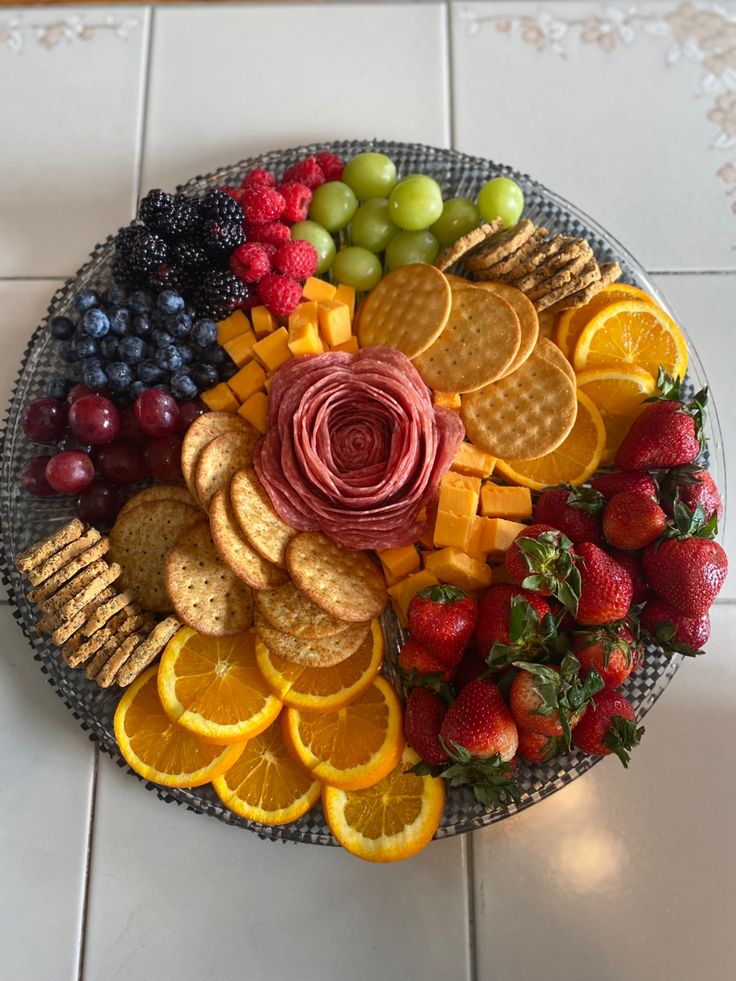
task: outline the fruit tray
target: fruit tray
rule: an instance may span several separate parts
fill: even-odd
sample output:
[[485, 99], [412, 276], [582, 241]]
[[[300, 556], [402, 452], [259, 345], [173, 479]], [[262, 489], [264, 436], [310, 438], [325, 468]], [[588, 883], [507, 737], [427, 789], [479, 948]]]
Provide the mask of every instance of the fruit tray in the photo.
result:
[[[24, 597], [24, 587], [13, 563], [16, 554], [70, 518], [71, 499], [38, 500], [23, 492], [19, 477], [22, 468], [35, 451], [20, 429], [23, 407], [44, 392], [47, 382], [59, 369], [57, 347], [44, 326], [50, 317], [69, 312], [73, 296], [81, 288], [109, 284], [113, 238], [95, 248], [85, 266], [52, 296], [45, 322], [32, 334], [22, 361], [1, 436], [0, 516], [2, 545], [0, 571], [14, 615], [29, 642], [35, 661], [85, 732], [121, 767], [128, 767], [119, 753], [113, 731], [113, 717], [119, 694], [102, 688], [66, 666], [51, 643], [36, 631], [37, 612]], [[390, 154], [402, 174], [422, 172], [436, 179], [445, 195], [474, 197], [483, 183], [495, 175], [511, 176], [524, 190], [527, 217], [556, 233], [587, 238], [601, 261], [619, 260], [623, 281], [643, 288], [672, 314], [664, 298], [636, 260], [601, 227], [568, 202], [529, 177], [492, 161], [438, 148], [392, 142], [364, 141], [323, 144], [271, 152], [187, 181], [179, 190], [194, 197], [225, 184], [238, 184], [244, 174], [256, 166], [278, 170], [294, 160], [324, 149], [348, 157], [367, 150]], [[583, 774], [600, 759], [574, 751], [540, 766], [521, 763], [515, 777], [521, 794], [519, 803], [491, 808], [482, 807], [467, 788], [450, 789], [437, 839], [463, 833], [504, 819], [550, 795]], [[264, 838], [336, 845], [319, 806], [288, 826], [268, 827], [244, 820], [225, 808], [209, 786], [193, 789], [170, 789], [146, 783], [162, 800], [186, 805], [189, 809], [247, 829]], [[681, 655], [668, 658], [659, 650], [650, 646], [644, 668], [628, 679], [623, 688], [640, 721], [660, 696], [679, 667]], [[725, 465], [722, 439], [715, 406], [711, 403], [705, 432], [709, 447], [709, 468], [717, 484], [725, 491]], [[388, 655], [383, 670], [390, 676], [395, 675], [392, 660], [402, 640], [402, 631], [390, 609], [382, 620]], [[692, 393], [708, 383], [691, 338], [687, 338], [690, 355], [686, 386]]]

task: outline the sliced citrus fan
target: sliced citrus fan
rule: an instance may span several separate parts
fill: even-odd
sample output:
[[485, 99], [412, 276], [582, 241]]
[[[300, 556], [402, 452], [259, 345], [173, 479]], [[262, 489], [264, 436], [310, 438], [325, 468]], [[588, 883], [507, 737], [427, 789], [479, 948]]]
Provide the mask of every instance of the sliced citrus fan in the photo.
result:
[[213, 787], [225, 806], [246, 819], [269, 825], [282, 825], [296, 820], [313, 807], [320, 797], [321, 783], [292, 758], [285, 744], [279, 722], [275, 722], [269, 728], [250, 739], [236, 763], [224, 774], [213, 781]]
[[599, 311], [615, 302], [630, 300], [636, 300], [654, 303], [651, 297], [644, 291], [632, 285], [621, 283], [613, 283], [605, 287], [586, 304], [565, 311], [560, 315], [555, 328], [554, 339], [565, 355], [570, 358], [582, 330]]
[[391, 862], [407, 858], [415, 854], [428, 844], [439, 826], [445, 801], [444, 781], [439, 777], [414, 775], [410, 769], [421, 760], [414, 751], [407, 747], [397, 765], [379, 782], [370, 788], [357, 791], [347, 791], [327, 786], [323, 788], [323, 808], [327, 822], [333, 834], [346, 850], [363, 859], [375, 862]]
[[661, 365], [671, 376], [684, 378], [687, 367], [687, 349], [682, 333], [676, 324], [661, 308], [650, 302], [631, 300], [611, 304], [593, 316], [581, 333], [574, 350], [574, 365], [576, 372], [612, 364], [636, 365], [656, 377]]
[[606, 444], [601, 463], [605, 465], [612, 462], [619, 445], [634, 419], [638, 416], [645, 406], [645, 400], [656, 393], [656, 380], [650, 373], [640, 368], [632, 366], [611, 366], [597, 368], [581, 372], [577, 377], [578, 388], [592, 400], [601, 413], [606, 431]]
[[386, 679], [379, 675], [364, 693], [346, 707], [332, 712], [316, 714], [303, 712], [294, 708], [285, 709], [283, 724], [286, 743], [297, 759], [318, 778], [328, 784], [350, 790], [368, 787], [378, 782], [396, 765], [403, 749], [403, 715], [398, 695]]
[[281, 703], [269, 689], [256, 663], [254, 631], [250, 631], [231, 637], [204, 636], [189, 628], [183, 628], [169, 642], [159, 665], [158, 690], [163, 708], [171, 720], [208, 742], [223, 744], [241, 742], [261, 732], [271, 724], [281, 710]]
[[577, 486], [585, 482], [595, 471], [600, 463], [606, 440], [606, 432], [602, 416], [587, 394], [577, 390], [578, 410], [575, 423], [569, 435], [557, 449], [537, 459], [526, 461], [497, 461], [496, 471], [510, 482], [538, 490], [564, 482]]
[[240, 757], [244, 743], [228, 746], [217, 746], [205, 742], [172, 721], [162, 708], [157, 691], [157, 667], [154, 666], [138, 678], [127, 690], [118, 704], [114, 719], [114, 731], [122, 755], [132, 769], [147, 780], [170, 787], [195, 787], [208, 783], [224, 773]]
[[369, 687], [380, 670], [384, 651], [383, 635], [379, 620], [373, 619], [369, 634], [355, 653], [340, 663], [327, 667], [311, 667], [288, 661], [271, 653], [263, 643], [256, 641], [256, 655], [258, 666], [268, 687], [285, 705], [308, 711], [334, 711], [347, 705]]

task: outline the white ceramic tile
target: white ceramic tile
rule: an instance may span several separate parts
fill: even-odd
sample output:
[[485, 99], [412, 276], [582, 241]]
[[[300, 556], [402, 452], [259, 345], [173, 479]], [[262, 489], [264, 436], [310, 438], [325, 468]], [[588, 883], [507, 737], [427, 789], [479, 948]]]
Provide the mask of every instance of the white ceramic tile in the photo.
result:
[[449, 142], [446, 21], [445, 5], [436, 4], [328, 4], [216, 6], [156, 10], [153, 34], [153, 57], [144, 154], [144, 188], [171, 185], [258, 152], [320, 140], [378, 137], [445, 145]]
[[134, 977], [191, 979], [216, 975], [219, 981], [281, 981], [285, 978], [313, 981], [342, 978], [363, 981], [389, 977], [393, 981], [462, 981], [468, 977], [465, 854], [462, 839], [435, 842], [416, 857], [392, 866], [370, 865], [333, 848], [262, 841], [250, 833], [161, 802], [108, 759], [101, 756], [97, 795], [84, 976], [91, 979]]
[[69, 274], [77, 270], [95, 245], [130, 219], [134, 203], [139, 160], [138, 139], [147, 45], [148, 10], [144, 7], [132, 8], [99, 7], [1, 8], [0, 19], [0, 131], [3, 135], [0, 171], [0, 276], [41, 276]]
[[507, 1], [474, 3], [465, 0], [452, 4], [452, 62], [455, 147], [513, 165], [542, 181], [599, 220], [650, 269], [733, 269], [736, 264], [736, 216], [733, 196], [736, 186], [736, 99], [728, 87], [733, 69], [732, 28], [725, 19], [734, 17], [734, 5], [657, 3], [603, 5], [593, 2], [516, 3]]
[[0, 607], [0, 744], [3, 748], [0, 764], [0, 799], [3, 808], [0, 823], [0, 941], [3, 977], [24, 981], [46, 978], [62, 981], [77, 979], [88, 835], [94, 750], [86, 736], [48, 684], [31, 655], [31, 650], [7, 607]]
[[736, 629], [736, 608], [725, 604], [714, 609], [713, 636], [707, 656], [683, 666], [645, 720], [646, 732], [627, 772], [614, 757], [603, 761], [585, 776], [523, 814], [474, 835], [478, 977], [495, 981], [524, 981], [536, 977], [584, 981], [646, 981], [650, 979], [732, 981], [736, 941], [732, 920], [736, 866], [736, 839], [731, 832], [736, 783], [731, 739], [736, 719], [733, 698], [736, 676], [731, 640]]

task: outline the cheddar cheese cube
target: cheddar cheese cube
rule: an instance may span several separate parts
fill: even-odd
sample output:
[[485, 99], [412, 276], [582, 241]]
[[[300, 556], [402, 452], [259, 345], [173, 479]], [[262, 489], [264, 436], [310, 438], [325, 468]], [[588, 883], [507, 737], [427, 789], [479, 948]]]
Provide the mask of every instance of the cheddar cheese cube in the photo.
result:
[[344, 304], [348, 307], [349, 316], [351, 321], [353, 320], [355, 311], [355, 303], [356, 293], [355, 288], [346, 284], [339, 284], [336, 289], [335, 300]]
[[291, 334], [292, 329], [296, 329], [306, 324], [310, 323], [317, 327], [319, 323], [318, 316], [318, 303], [315, 301], [307, 301], [299, 304], [289, 316], [288, 321], [288, 327]]
[[341, 351], [352, 354], [358, 353], [359, 347], [358, 338], [352, 334], [349, 339], [343, 343], [334, 346], [331, 350], [337, 351]]
[[324, 280], [314, 277], [309, 277], [305, 282], [303, 289], [303, 295], [305, 299], [315, 301], [319, 303], [331, 301], [335, 299], [336, 293], [336, 287]]
[[275, 330], [277, 323], [276, 319], [272, 313], [264, 306], [258, 306], [251, 309], [251, 317], [254, 331], [258, 339], [261, 338]]
[[253, 348], [253, 354], [263, 366], [271, 372], [274, 372], [293, 356], [288, 345], [289, 336], [286, 327], [281, 327], [257, 341]]
[[417, 516], [417, 521], [422, 522], [426, 522], [424, 530], [418, 539], [418, 543], [423, 549], [434, 549], [434, 530], [437, 514], [437, 509], [434, 505], [433, 507], [421, 510]]
[[468, 542], [473, 525], [473, 515], [462, 514], [447, 512], [439, 508], [434, 529], [433, 542], [436, 547], [453, 546], [466, 551]]
[[421, 563], [419, 555], [414, 546], [408, 546], [378, 550], [378, 555], [381, 561], [387, 580], [392, 586], [410, 574], [420, 569]]
[[496, 461], [493, 456], [479, 449], [472, 444], [465, 441], [461, 443], [451, 466], [451, 470], [464, 474], [482, 477], [489, 477], [494, 470]]
[[457, 412], [461, 406], [461, 398], [459, 393], [435, 391], [433, 394], [433, 402], [435, 405], [450, 409]]
[[250, 329], [251, 325], [245, 314], [240, 310], [236, 310], [232, 314], [222, 321], [217, 324], [217, 341], [222, 347], [228, 341], [240, 334]]
[[487, 552], [483, 547], [485, 518], [475, 514], [471, 520], [471, 527], [465, 550], [470, 557], [479, 561], [485, 562], [487, 558]]
[[266, 430], [266, 422], [268, 406], [268, 396], [263, 392], [256, 392], [239, 407], [238, 414], [240, 415], [254, 426], [260, 433], [265, 434]]
[[334, 300], [318, 304], [319, 327], [321, 334], [330, 347], [346, 342], [350, 338], [352, 331], [349, 311], [346, 305]]
[[206, 391], [201, 393], [200, 397], [210, 410], [214, 411], [237, 412], [239, 407], [238, 401], [233, 394], [228, 385], [223, 382]]
[[319, 334], [316, 324], [311, 322], [306, 322], [293, 328], [290, 322], [288, 345], [291, 354], [295, 356], [302, 355], [311, 355], [323, 353], [324, 346]]
[[241, 367], [253, 357], [253, 350], [257, 340], [253, 331], [249, 329], [240, 333], [222, 345], [233, 361], [240, 367]]
[[491, 568], [484, 563], [472, 558], [459, 549], [452, 547], [447, 547], [435, 552], [427, 553], [424, 560], [426, 569], [435, 575], [442, 582], [448, 583], [464, 590], [474, 590], [486, 587], [491, 584]]
[[407, 614], [409, 605], [414, 596], [422, 589], [439, 584], [438, 578], [432, 573], [426, 570], [421, 570], [396, 584], [388, 587], [388, 593], [391, 598], [393, 606], [400, 623], [404, 627], [408, 627]]
[[513, 486], [501, 486], [489, 482], [482, 485], [480, 502], [481, 512], [485, 516], [519, 520], [532, 517], [532, 506], [530, 488]]
[[480, 478], [462, 475], [455, 473], [447, 472], [440, 482], [438, 510], [454, 514], [471, 516], [477, 514], [480, 489]]
[[511, 544], [518, 534], [526, 529], [527, 525], [501, 518], [490, 518], [485, 518], [484, 532], [481, 544], [482, 548], [487, 551], [491, 560], [502, 560]]
[[265, 391], [269, 394], [274, 375], [267, 375], [264, 385]]
[[266, 379], [266, 375], [262, 366], [255, 360], [251, 360], [226, 382], [240, 402], [246, 401], [250, 396], [264, 387]]

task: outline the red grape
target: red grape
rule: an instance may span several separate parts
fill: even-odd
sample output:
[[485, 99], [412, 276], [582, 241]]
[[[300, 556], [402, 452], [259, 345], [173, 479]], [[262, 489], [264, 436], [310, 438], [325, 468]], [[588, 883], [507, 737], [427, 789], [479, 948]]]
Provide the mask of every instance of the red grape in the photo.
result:
[[56, 443], [64, 434], [67, 424], [68, 408], [64, 403], [49, 397], [43, 397], [34, 401], [28, 406], [22, 421], [22, 427], [26, 435], [34, 442], [45, 444]]
[[139, 396], [134, 405], [135, 415], [142, 429], [146, 435], [153, 437], [161, 437], [169, 435], [178, 429], [180, 422], [180, 412], [176, 401], [171, 395], [158, 389], [148, 389]]
[[45, 472], [48, 463], [52, 458], [49, 454], [35, 457], [26, 463], [21, 472], [21, 482], [26, 491], [36, 497], [48, 497], [55, 496], [57, 492], [51, 486], [46, 479]]
[[141, 449], [137, 446], [116, 443], [98, 447], [94, 450], [93, 459], [97, 470], [99, 474], [113, 484], [134, 484], [145, 478], [146, 470]]
[[152, 438], [147, 440], [143, 453], [145, 463], [150, 474], [157, 479], [163, 481], [175, 481], [181, 479], [181, 453], [182, 439], [176, 435], [169, 435], [159, 438]]
[[184, 433], [194, 421], [194, 420], [207, 411], [207, 407], [198, 399], [179, 401], [178, 406], [181, 416], [181, 424], [179, 428], [180, 432]]
[[76, 512], [78, 517], [86, 523], [96, 527], [108, 526], [112, 524], [123, 503], [123, 496], [120, 489], [112, 486], [102, 481], [95, 481], [79, 493], [76, 499]]
[[95, 394], [94, 390], [85, 384], [83, 383], [78, 383], [72, 387], [67, 396], [67, 403], [70, 405], [79, 399], [87, 395]]
[[120, 412], [111, 401], [103, 396], [96, 394], [83, 396], [73, 403], [69, 410], [69, 421], [70, 427], [75, 436], [82, 442], [95, 445], [109, 443], [113, 441], [117, 435], [120, 427]]
[[127, 405], [121, 412], [120, 428], [118, 433], [117, 440], [122, 443], [129, 443], [142, 444], [146, 438], [136, 418], [133, 405]]
[[58, 453], [49, 459], [45, 471], [45, 477], [52, 488], [61, 493], [71, 493], [80, 491], [90, 484], [94, 476], [94, 469], [91, 459], [84, 453], [73, 451]]

